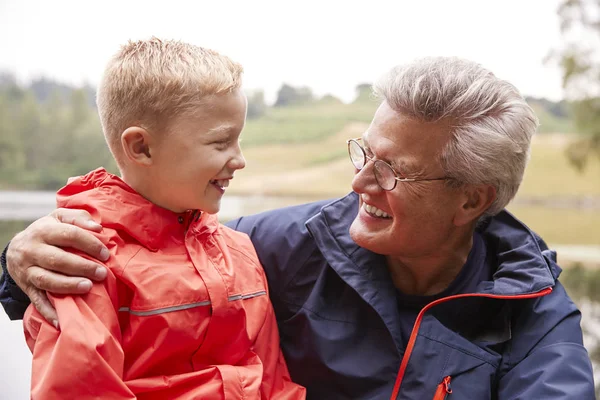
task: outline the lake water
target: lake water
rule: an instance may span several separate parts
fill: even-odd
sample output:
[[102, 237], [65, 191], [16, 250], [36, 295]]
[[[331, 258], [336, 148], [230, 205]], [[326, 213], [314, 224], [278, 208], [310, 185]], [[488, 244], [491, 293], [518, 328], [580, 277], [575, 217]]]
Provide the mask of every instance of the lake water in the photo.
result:
[[[0, 220], [10, 220], [27, 221], [34, 220], [49, 213], [55, 209], [55, 192], [49, 191], [0, 191]], [[260, 195], [256, 196], [243, 196], [227, 195], [222, 198], [221, 205], [221, 210], [219, 214], [220, 219], [227, 220], [241, 216], [276, 208], [294, 204], [299, 204], [309, 200], [302, 198], [294, 197], [264, 196]]]

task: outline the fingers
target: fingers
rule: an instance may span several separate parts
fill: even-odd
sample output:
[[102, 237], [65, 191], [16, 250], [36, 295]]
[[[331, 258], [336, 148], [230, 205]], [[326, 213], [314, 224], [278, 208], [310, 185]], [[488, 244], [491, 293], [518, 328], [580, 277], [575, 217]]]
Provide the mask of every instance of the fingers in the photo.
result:
[[109, 251], [98, 238], [91, 233], [77, 226], [62, 223], [51, 225], [49, 224], [44, 226], [44, 231], [39, 233], [39, 241], [47, 245], [73, 248], [79, 250], [100, 261], [106, 261], [109, 256]]
[[58, 329], [59, 329], [58, 318], [56, 311], [46, 296], [45, 292], [38, 290], [34, 288], [29, 288], [26, 292], [31, 301], [33, 305], [44, 318]]
[[[76, 254], [71, 253], [66, 251], [61, 248], [48, 245], [40, 245], [36, 252], [31, 254], [29, 261], [31, 265], [55, 272], [73, 277], [87, 278], [99, 281], [103, 280], [106, 276], [107, 272], [106, 268], [100, 264]], [[50, 290], [46, 288], [42, 288], [37, 285], [40, 289]]]
[[92, 219], [91, 215], [85, 210], [80, 210], [59, 208], [51, 213], [50, 215], [57, 219], [59, 221], [68, 224], [74, 225], [79, 227], [97, 232], [99, 232], [102, 230], [102, 226], [98, 223]]
[[[106, 277], [107, 271], [102, 265], [78, 255], [66, 252], [63, 247], [75, 248], [101, 261], [107, 260], [109, 256], [108, 250], [94, 234], [87, 230], [58, 220], [62, 218], [82, 225], [89, 216], [88, 212], [75, 210], [58, 210], [53, 214], [39, 219], [14, 237], [9, 246], [6, 254], [8, 271], [20, 288], [25, 289], [31, 286], [41, 286], [45, 289], [52, 290], [60, 286], [60, 282], [50, 280], [50, 286], [44, 281], [44, 277], [39, 278], [39, 270], [36, 275], [41, 282], [32, 283], [30, 279], [31, 273], [27, 270], [33, 266], [49, 269], [55, 272], [80, 277], [79, 282], [86, 278], [97, 280], [101, 280]], [[74, 280], [67, 280], [66, 288], [63, 279], [62, 290], [75, 293], [85, 291], [86, 285], [78, 289], [72, 287]]]
[[47, 291], [52, 293], [69, 294], [83, 294], [88, 292], [92, 286], [92, 282], [88, 279], [77, 277], [71, 277], [35, 266], [32, 266], [27, 269], [26, 275], [24, 279], [36, 290], [43, 291]]

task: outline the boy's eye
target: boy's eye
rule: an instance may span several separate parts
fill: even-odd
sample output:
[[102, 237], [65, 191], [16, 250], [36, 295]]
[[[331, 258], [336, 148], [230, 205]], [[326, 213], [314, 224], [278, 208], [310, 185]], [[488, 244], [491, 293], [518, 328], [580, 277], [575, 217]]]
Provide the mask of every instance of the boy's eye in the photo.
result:
[[227, 148], [230, 142], [230, 140], [225, 140], [227, 141], [223, 141], [215, 142], [213, 143], [217, 149], [223, 149]]

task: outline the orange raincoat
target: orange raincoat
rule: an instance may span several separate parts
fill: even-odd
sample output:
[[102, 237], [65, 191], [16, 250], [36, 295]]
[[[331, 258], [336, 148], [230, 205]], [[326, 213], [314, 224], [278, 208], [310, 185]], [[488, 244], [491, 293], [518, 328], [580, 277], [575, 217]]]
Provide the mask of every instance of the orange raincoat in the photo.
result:
[[109, 273], [104, 283], [95, 283], [90, 293], [82, 296], [48, 295], [59, 316], [60, 332], [47, 322], [30, 305], [24, 319], [25, 336], [33, 355], [32, 398], [49, 399], [304, 399], [306, 389], [291, 382], [279, 345], [279, 337], [273, 309], [269, 300], [266, 277], [248, 237], [219, 224], [215, 216], [195, 211], [179, 214], [161, 208], [147, 201], [117, 177], [99, 168], [83, 177], [76, 178], [58, 192], [58, 207], [86, 209], [104, 228], [98, 236], [109, 248], [111, 256], [106, 263]]

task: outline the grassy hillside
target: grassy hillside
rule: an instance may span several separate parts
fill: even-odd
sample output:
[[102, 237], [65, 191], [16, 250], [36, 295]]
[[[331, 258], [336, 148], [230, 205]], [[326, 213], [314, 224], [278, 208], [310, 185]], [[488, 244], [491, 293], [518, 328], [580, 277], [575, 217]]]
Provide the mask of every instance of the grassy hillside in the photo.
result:
[[367, 100], [350, 104], [331, 102], [318, 102], [303, 105], [288, 107], [272, 107], [267, 109], [265, 115], [258, 119], [248, 121], [244, 130], [243, 137], [244, 148], [248, 148], [260, 145], [291, 144], [310, 142], [319, 142], [340, 132], [350, 122], [363, 122], [368, 123], [371, 119], [378, 104], [375, 100]]

